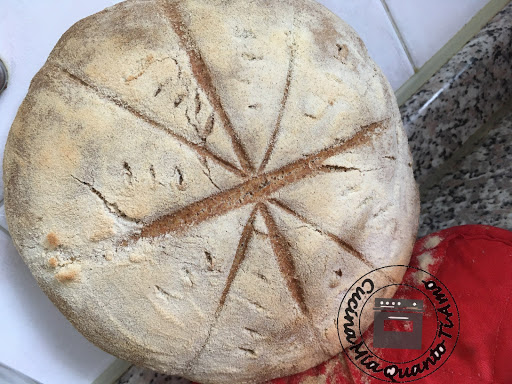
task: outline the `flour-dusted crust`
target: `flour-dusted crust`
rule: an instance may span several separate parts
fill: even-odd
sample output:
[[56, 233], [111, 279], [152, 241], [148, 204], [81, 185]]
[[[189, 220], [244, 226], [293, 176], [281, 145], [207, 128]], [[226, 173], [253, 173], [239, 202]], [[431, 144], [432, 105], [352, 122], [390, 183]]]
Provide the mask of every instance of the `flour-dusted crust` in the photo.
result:
[[[308, 0], [186, 0], [180, 1], [135, 0], [124, 2], [78, 22], [63, 36], [36, 77], [10, 131], [4, 159], [5, 200], [8, 223], [15, 244], [44, 291], [79, 330], [102, 349], [134, 363], [206, 383], [257, 382], [302, 371], [341, 351], [335, 324], [339, 304], [348, 287], [367, 271], [384, 265], [408, 263], [418, 224], [418, 195], [411, 168], [411, 158], [392, 89], [353, 30], [320, 5]], [[402, 275], [382, 276], [382, 280], [400, 281]]]

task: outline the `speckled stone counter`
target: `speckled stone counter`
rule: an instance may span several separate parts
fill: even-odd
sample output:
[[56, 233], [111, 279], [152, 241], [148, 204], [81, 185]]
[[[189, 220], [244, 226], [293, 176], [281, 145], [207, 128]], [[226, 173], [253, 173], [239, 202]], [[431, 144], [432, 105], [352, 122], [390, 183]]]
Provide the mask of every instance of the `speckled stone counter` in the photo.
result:
[[512, 230], [510, 198], [511, 160], [511, 139], [509, 134], [510, 126], [504, 118], [512, 109], [512, 3], [510, 3], [456, 55], [446, 64], [412, 97], [400, 108], [413, 155], [415, 176], [420, 188], [422, 202], [419, 237], [451, 226], [467, 224], [487, 224]]
[[424, 192], [421, 217], [422, 226], [420, 235], [457, 225], [475, 223], [489, 225], [508, 229], [512, 229], [512, 113], [510, 113], [495, 125], [485, 137], [472, 145], [465, 154], [459, 159], [457, 166], [450, 171], [438, 182]]
[[[414, 95], [401, 108], [405, 128], [408, 134], [414, 161], [415, 174], [420, 187], [422, 201], [419, 236], [456, 225], [469, 224], [485, 224], [512, 229], [512, 2], [501, 12], [455, 56], [445, 65]], [[132, 367], [123, 375], [117, 384], [134, 384], [191, 383], [187, 380], [158, 374], [146, 369]]]
[[475, 132], [492, 119], [493, 115], [506, 105], [512, 94], [512, 3], [510, 3], [457, 54], [446, 64], [413, 96], [400, 108], [414, 159], [415, 176], [420, 186], [427, 182], [437, 168], [453, 155]]
[[189, 384], [190, 382], [188, 380], [174, 376], [170, 376], [157, 373], [150, 370], [132, 366], [122, 377], [118, 382], [118, 384]]

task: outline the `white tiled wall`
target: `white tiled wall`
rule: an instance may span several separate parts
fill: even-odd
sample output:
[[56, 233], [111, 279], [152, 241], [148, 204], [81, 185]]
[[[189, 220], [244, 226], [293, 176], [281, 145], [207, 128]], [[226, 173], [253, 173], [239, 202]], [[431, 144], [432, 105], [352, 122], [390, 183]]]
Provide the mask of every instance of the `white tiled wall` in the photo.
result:
[[414, 74], [414, 70], [412, 65], [409, 60], [400, 40], [397, 35], [383, 5], [380, 0], [317, 0], [339, 16], [355, 29], [365, 43], [371, 56], [381, 68], [384, 72], [394, 89], [399, 88], [408, 78]]
[[408, 48], [414, 63], [417, 67], [421, 67], [428, 60], [462, 28], [489, 0], [430, 0], [426, 1], [412, 0], [385, 0], [392, 16]]
[[351, 25], [360, 35], [367, 46], [370, 54], [386, 75], [395, 90], [399, 88], [408, 79], [457, 33], [482, 8], [491, 0], [317, 0]]

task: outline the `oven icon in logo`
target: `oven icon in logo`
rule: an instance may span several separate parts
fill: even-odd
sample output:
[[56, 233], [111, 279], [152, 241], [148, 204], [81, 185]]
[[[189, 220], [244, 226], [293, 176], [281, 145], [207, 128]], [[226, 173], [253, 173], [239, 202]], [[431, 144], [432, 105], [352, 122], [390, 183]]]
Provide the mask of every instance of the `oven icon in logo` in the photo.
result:
[[373, 347], [378, 348], [403, 349], [421, 349], [422, 339], [422, 323], [424, 310], [422, 300], [376, 298], [374, 310], [374, 330]]

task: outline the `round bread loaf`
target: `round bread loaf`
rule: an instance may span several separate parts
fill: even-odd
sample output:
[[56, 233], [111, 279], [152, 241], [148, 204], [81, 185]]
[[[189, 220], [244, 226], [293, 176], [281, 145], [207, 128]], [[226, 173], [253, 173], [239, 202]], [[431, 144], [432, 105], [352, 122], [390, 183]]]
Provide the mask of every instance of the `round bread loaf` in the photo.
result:
[[[78, 22], [65, 33], [33, 81], [9, 134], [4, 161], [5, 200], [7, 219], [14, 242], [43, 290], [81, 333], [104, 350], [136, 364], [206, 383], [251, 383], [300, 372], [341, 351], [335, 320], [342, 297], [350, 285], [368, 271], [386, 265], [408, 263], [417, 231], [419, 203], [409, 149], [392, 89], [353, 30], [322, 6], [310, 0], [182, 0], [132, 0], [114, 6]], [[402, 280], [399, 274], [381, 276], [391, 283]]]

